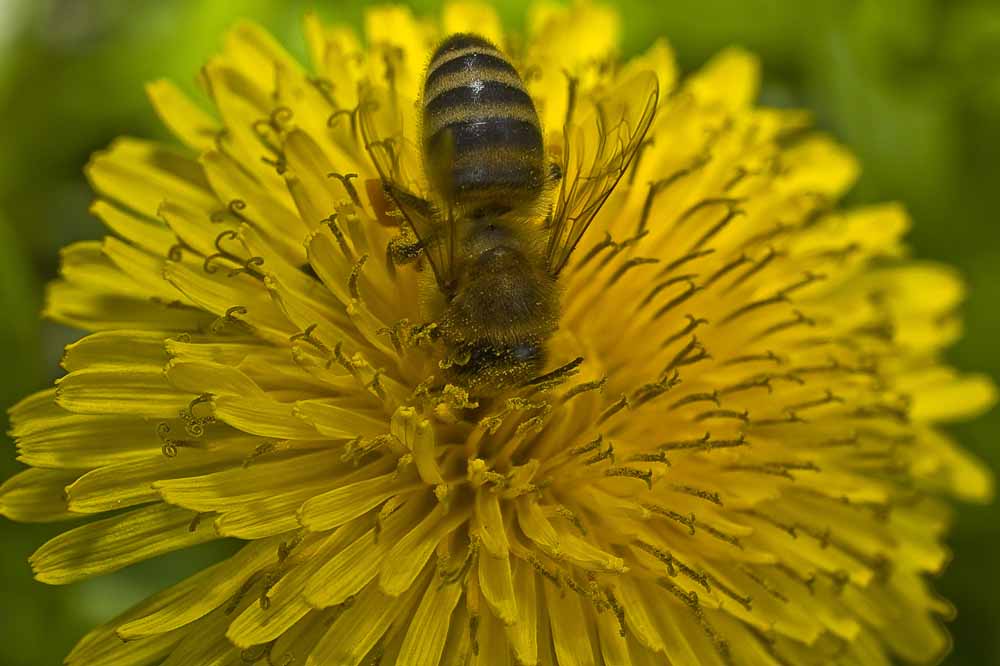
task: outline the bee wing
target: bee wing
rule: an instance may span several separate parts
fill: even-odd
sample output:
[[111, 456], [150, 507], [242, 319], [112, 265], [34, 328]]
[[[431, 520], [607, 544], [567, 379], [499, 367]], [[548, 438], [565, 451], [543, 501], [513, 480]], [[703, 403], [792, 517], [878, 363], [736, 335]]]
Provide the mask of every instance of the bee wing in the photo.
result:
[[386, 193], [396, 205], [414, 234], [435, 275], [440, 288], [444, 290], [452, 281], [453, 251], [453, 223], [451, 211], [431, 196], [419, 169], [420, 159], [418, 150], [405, 140], [401, 117], [386, 105], [380, 104], [379, 99], [388, 99], [387, 95], [377, 96], [369, 89], [363, 92], [358, 111], [360, 131], [365, 148], [378, 174]]
[[658, 100], [658, 82], [654, 73], [645, 71], [632, 76], [607, 93], [599, 96], [584, 121], [571, 129], [568, 117], [564, 135], [562, 177], [552, 215], [547, 252], [547, 267], [552, 275], [557, 275], [564, 266], [594, 218], [628, 169], [653, 120]]

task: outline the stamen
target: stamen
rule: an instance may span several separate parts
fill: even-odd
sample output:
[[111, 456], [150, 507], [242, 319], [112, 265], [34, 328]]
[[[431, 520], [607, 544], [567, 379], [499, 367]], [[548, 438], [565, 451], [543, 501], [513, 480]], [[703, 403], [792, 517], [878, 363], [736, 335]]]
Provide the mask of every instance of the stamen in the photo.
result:
[[671, 467], [672, 463], [662, 451], [658, 453], [637, 453], [632, 455], [627, 458], [626, 462], [645, 462], [665, 464], [667, 467]]
[[[363, 104], [373, 112], [378, 110], [378, 105], [373, 99], [363, 103], [362, 102], [350, 109], [336, 109], [327, 119], [327, 127], [332, 129], [338, 125], [340, 118], [348, 117], [352, 136], [357, 136], [357, 120], [359, 111]], [[370, 149], [370, 145], [365, 145], [366, 149]]]
[[625, 620], [625, 611], [616, 598], [611, 588], [605, 588], [604, 590], [607, 604], [615, 616], [619, 624], [619, 635], [626, 638], [627, 634]]
[[570, 455], [577, 456], [596, 450], [600, 449], [603, 442], [603, 435], [599, 434], [595, 439], [584, 445], [579, 446], [569, 450]]
[[337, 217], [340, 215], [336, 212], [323, 220], [321, 222], [326, 224], [337, 241], [339, 247], [346, 258], [353, 261], [354, 257], [353, 253], [347, 243], [346, 238], [342, 231], [337, 224]]
[[719, 205], [725, 206], [731, 210], [737, 205], [746, 201], [746, 198], [720, 197], [708, 197], [697, 202], [681, 213], [674, 223], [675, 228], [680, 226], [700, 211], [708, 207]]
[[356, 207], [362, 207], [362, 203], [358, 194], [357, 190], [351, 180], [358, 177], [358, 173], [350, 173], [342, 174], [335, 172], [331, 172], [327, 174], [327, 178], [335, 178], [340, 182]]
[[633, 546], [651, 555], [667, 566], [668, 575], [674, 577], [678, 574], [675, 565], [675, 561], [671, 553], [639, 539], [632, 541]]
[[644, 404], [662, 395], [681, 383], [679, 372], [675, 370], [671, 375], [656, 382], [646, 384], [641, 386], [634, 391], [630, 400], [630, 408], [635, 409]]
[[361, 300], [358, 288], [358, 282], [360, 277], [361, 271], [368, 259], [368, 255], [366, 254], [361, 256], [352, 268], [348, 282], [349, 292], [354, 300]]
[[704, 284], [706, 289], [712, 286], [717, 281], [740, 266], [752, 261], [748, 256], [742, 254], [724, 266], [723, 266], [710, 276]]
[[524, 386], [530, 386], [547, 385], [554, 386], [560, 384], [574, 375], [578, 374], [577, 368], [583, 363], [584, 357], [580, 356], [548, 373], [539, 376], [528, 381]]
[[822, 274], [817, 274], [810, 271], [806, 271], [802, 279], [799, 281], [779, 291], [779, 294], [786, 296], [815, 282], [825, 280], [826, 276]]
[[652, 478], [653, 474], [651, 469], [643, 470], [625, 466], [611, 468], [604, 471], [604, 475], [608, 477], [615, 477], [634, 478], [643, 481], [646, 485], [648, 489], [652, 490]]
[[562, 588], [562, 582], [561, 577], [547, 568], [536, 555], [532, 554], [528, 556], [527, 560], [539, 574], [550, 580], [557, 588]]
[[728, 294], [733, 291], [736, 287], [746, 284], [750, 278], [762, 271], [776, 258], [783, 255], [770, 246], [766, 255], [761, 260], [754, 262], [752, 266], [745, 271], [739, 276], [727, 287], [723, 290], [722, 294]]
[[581, 270], [594, 258], [604, 250], [610, 248], [616, 248], [617, 244], [613, 240], [609, 232], [605, 232], [605, 239], [594, 245], [580, 260], [577, 265], [577, 271]]
[[591, 391], [595, 391], [602, 392], [608, 381], [608, 377], [606, 376], [598, 380], [582, 383], [571, 387], [562, 397], [563, 404], [567, 402], [575, 396]]
[[246, 273], [258, 279], [263, 279], [264, 275], [256, 268], [264, 264], [264, 259], [258, 256], [254, 256], [246, 260], [240, 268], [233, 269], [229, 272], [228, 277], [234, 277], [242, 273]]
[[677, 259], [666, 265], [659, 275], [663, 276], [668, 275], [674, 270], [685, 264], [698, 259], [715, 253], [716, 249], [711, 248], [688, 252]]
[[745, 315], [757, 310], [773, 305], [787, 303], [788, 301], [784, 294], [779, 293], [773, 296], [748, 303], [736, 309], [719, 321], [719, 325], [725, 325]]
[[794, 317], [791, 321], [780, 322], [765, 329], [753, 337], [750, 341], [756, 342], [769, 336], [800, 325], [805, 325], [809, 327], [816, 327], [816, 321], [806, 316], [801, 312], [797, 310], [793, 310]]
[[709, 323], [709, 320], [701, 318], [697, 318], [690, 314], [687, 314], [688, 323], [679, 332], [674, 334], [669, 337], [661, 344], [661, 348], [666, 348], [679, 339], [688, 335], [694, 331], [698, 326]]
[[597, 420], [598, 425], [602, 424], [612, 416], [617, 413], [628, 405], [628, 397], [623, 393], [618, 400], [603, 411]]
[[709, 393], [693, 393], [678, 400], [668, 407], [671, 411], [687, 405], [699, 402], [713, 402], [717, 407], [721, 406], [719, 399], [719, 393], [716, 389]]
[[336, 104], [333, 95], [335, 88], [334, 84], [328, 79], [324, 77], [312, 76], [307, 76], [306, 79], [319, 93], [332, 108], [336, 108]]
[[785, 361], [779, 357], [772, 351], [769, 350], [763, 354], [746, 355], [734, 357], [722, 362], [721, 365], [734, 365], [743, 363], [758, 362], [773, 362], [781, 366]]
[[785, 224], [779, 221], [770, 229], [748, 238], [741, 244], [741, 249], [748, 249], [760, 243], [769, 241], [781, 235], [796, 229], [794, 225]]
[[654, 264], [659, 263], [660, 260], [656, 258], [634, 257], [624, 262], [609, 278], [606, 283], [606, 287], [611, 287], [629, 270], [638, 266]]
[[183, 251], [194, 252], [184, 241], [180, 241], [170, 247], [167, 253], [167, 257], [170, 261], [179, 262], [183, 260]]
[[697, 251], [724, 229], [735, 218], [745, 215], [746, 211], [732, 206], [721, 220], [704, 232], [704, 233], [691, 247], [691, 252]]
[[693, 487], [689, 485], [671, 484], [668, 488], [675, 492], [692, 496], [708, 501], [719, 506], [724, 506], [719, 493]]
[[608, 446], [607, 449], [600, 451], [595, 455], [583, 461], [583, 464], [588, 466], [596, 464], [604, 460], [610, 460], [611, 464], [615, 463], [614, 447], [612, 442], [608, 442]]
[[677, 368], [694, 364], [706, 359], [712, 358], [707, 351], [694, 335], [690, 342], [676, 354], [673, 358], [667, 365], [661, 374], [666, 375], [670, 373]]
[[749, 472], [782, 477], [791, 480], [796, 480], [791, 471], [810, 471], [819, 472], [821, 469], [811, 462], [765, 462], [758, 464], [737, 464], [725, 466], [722, 469], [726, 471]]
[[582, 536], [586, 537], [588, 533], [579, 517], [570, 509], [564, 505], [558, 503], [554, 508], [556, 514], [570, 522], [580, 532]]
[[791, 405], [785, 408], [785, 411], [796, 412], [811, 408], [822, 406], [834, 403], [839, 403], [843, 404], [846, 401], [840, 397], [835, 395], [830, 389], [826, 389], [824, 397]]
[[711, 433], [706, 433], [702, 438], [691, 440], [684, 440], [672, 442], [667, 442], [656, 447], [662, 451], [683, 450], [709, 451], [715, 449], [721, 449], [739, 447], [749, 444], [742, 433], [737, 439], [723, 440], [711, 440]]
[[714, 576], [706, 572], [705, 576], [711, 586], [717, 589], [743, 607], [748, 612], [752, 612], [752, 597], [748, 595], [745, 596], [740, 594], [722, 582]]
[[688, 529], [690, 536], [694, 536], [696, 532], [695, 528], [696, 520], [694, 512], [686, 516], [677, 512], [655, 504], [649, 503], [640, 505], [645, 509], [655, 514], [663, 516], [683, 525]]
[[647, 223], [652, 211], [654, 200], [659, 194], [679, 179], [691, 173], [692, 168], [685, 168], [677, 171], [663, 179], [649, 183], [649, 187], [637, 228], [637, 232], [641, 232], [645, 230]]
[[696, 285], [692, 280], [686, 279], [688, 286], [687, 290], [670, 301], [656, 311], [652, 317], [653, 322], [658, 319], [674, 308], [688, 300], [696, 293], [704, 288]]
[[720, 395], [728, 395], [757, 388], [763, 388], [767, 390], [768, 394], [773, 394], [774, 388], [771, 383], [774, 377], [767, 375], [762, 375], [745, 380], [736, 384], [721, 388], [716, 392]]
[[725, 409], [716, 409], [703, 412], [695, 416], [696, 421], [702, 421], [710, 419], [735, 419], [745, 423], [749, 423], [749, 411], [745, 410], [741, 412]]

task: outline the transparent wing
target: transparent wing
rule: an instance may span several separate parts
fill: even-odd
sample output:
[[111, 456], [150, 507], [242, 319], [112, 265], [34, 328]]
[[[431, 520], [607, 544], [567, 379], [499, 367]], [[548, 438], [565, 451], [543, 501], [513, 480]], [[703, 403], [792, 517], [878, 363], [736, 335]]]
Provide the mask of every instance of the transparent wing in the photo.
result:
[[453, 282], [452, 270], [454, 263], [454, 222], [451, 210], [431, 195], [421, 170], [419, 150], [405, 139], [401, 114], [388, 103], [383, 104], [380, 100], [389, 100], [388, 94], [378, 95], [372, 88], [362, 90], [358, 113], [360, 131], [365, 148], [381, 180], [386, 193], [398, 208], [414, 234], [434, 273], [441, 291], [447, 291]]
[[562, 179], [557, 191], [550, 226], [551, 230], [547, 250], [547, 266], [552, 275], [557, 275], [565, 265], [596, 215], [628, 169], [653, 120], [658, 100], [658, 81], [653, 72], [641, 72], [632, 76], [609, 91], [596, 97], [582, 122], [573, 124], [568, 116], [564, 134]]

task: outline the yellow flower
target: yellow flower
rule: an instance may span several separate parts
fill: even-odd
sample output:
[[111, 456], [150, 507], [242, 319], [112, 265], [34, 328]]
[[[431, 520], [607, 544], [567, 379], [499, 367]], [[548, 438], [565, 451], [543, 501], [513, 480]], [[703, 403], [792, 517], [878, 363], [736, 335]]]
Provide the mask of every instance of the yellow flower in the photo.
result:
[[[842, 211], [834, 206], [858, 170], [847, 151], [810, 129], [804, 113], [753, 107], [759, 70], [752, 55], [726, 50], [695, 75], [680, 81], [665, 43], [618, 67], [614, 14], [588, 5], [535, 8], [526, 38], [505, 38], [490, 8], [449, 5], [440, 24], [422, 22], [400, 7], [368, 12], [365, 44], [351, 29], [305, 21], [312, 67], [304, 68], [254, 25], [238, 25], [200, 75], [211, 113], [162, 80], [149, 86], [151, 100], [183, 149], [125, 137], [94, 157], [86, 171], [98, 197], [92, 208], [113, 235], [65, 249], [61, 279], [50, 287], [46, 315], [93, 333], [67, 348], [58, 386], [23, 400], [11, 413], [20, 459], [31, 466], [0, 489], [0, 513], [16, 520], [44, 521], [113, 513], [58, 535], [30, 558], [38, 580], [58, 585], [109, 572], [166, 552], [225, 537], [244, 541], [239, 553], [140, 604], [83, 638], [67, 664], [338, 664], [788, 665], [932, 662], [949, 647], [940, 620], [953, 612], [926, 581], [949, 559], [940, 539], [949, 519], [941, 494], [983, 501], [993, 492], [991, 477], [937, 428], [937, 423], [976, 414], [995, 399], [987, 379], [959, 376], [938, 361], [940, 350], [959, 335], [960, 280], [946, 267], [908, 260], [902, 238], [910, 222], [897, 204]], [[528, 81], [551, 148], [559, 148], [572, 75], [582, 101], [632, 71], [653, 70], [662, 90], [657, 116], [637, 158], [563, 273], [560, 329], [549, 344], [548, 380], [481, 401], [459, 386], [444, 385], [414, 268], [389, 265], [385, 248], [399, 231], [376, 219], [367, 183], [375, 174], [357, 130], [360, 84], [374, 83], [384, 103], [404, 110], [404, 131], [413, 136], [421, 78], [430, 51], [442, 35], [478, 31], [506, 48]]]

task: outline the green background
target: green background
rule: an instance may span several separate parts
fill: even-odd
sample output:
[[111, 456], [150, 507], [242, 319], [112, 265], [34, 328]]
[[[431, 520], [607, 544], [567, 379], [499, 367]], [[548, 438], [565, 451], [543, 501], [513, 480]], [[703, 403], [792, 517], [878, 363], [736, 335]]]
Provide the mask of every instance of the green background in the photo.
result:
[[[1000, 375], [1000, 311], [995, 290], [1000, 288], [1000, 250], [997, 209], [1000, 186], [1000, 3], [996, 0], [709, 0], [644, 3], [621, 0], [626, 53], [635, 53], [663, 34], [673, 43], [685, 72], [695, 68], [721, 47], [738, 43], [760, 54], [765, 67], [764, 103], [812, 109], [819, 124], [856, 150], [865, 168], [851, 201], [902, 200], [917, 221], [910, 237], [915, 255], [958, 265], [972, 290], [966, 306], [967, 335], [948, 355], [956, 367]], [[144, 97], [143, 82], [165, 75], [189, 87], [201, 62], [219, 46], [222, 32], [238, 17], [253, 17], [271, 29], [298, 55], [305, 51], [300, 29], [302, 13], [314, 7], [323, 17], [360, 24], [364, 3], [245, 0], [212, 1], [0, 0], [0, 370], [0, 407], [52, 382], [62, 347], [78, 334], [38, 320], [42, 285], [56, 274], [58, 249], [70, 241], [100, 237], [102, 230], [85, 212], [91, 196], [80, 172], [90, 153], [120, 134], [163, 136]], [[57, 589], [32, 581], [26, 556], [61, 527], [0, 523], [0, 666], [55, 665], [85, 630], [136, 600], [204, 565], [219, 554], [211, 546], [168, 556], [104, 578]], [[961, 506], [950, 542], [956, 559], [937, 587], [959, 607], [959, 617], [951, 626], [957, 645], [947, 665], [1000, 665], [1000, 586], [993, 555], [1000, 544], [1000, 521], [993, 507]], [[955, 428], [966, 445], [996, 469], [1000, 468], [1000, 411]], [[520, 27], [527, 2], [515, 0], [500, 6], [508, 26]], [[0, 452], [0, 478], [16, 470], [12, 445]], [[415, 2], [419, 13], [435, 13], [439, 1]]]

